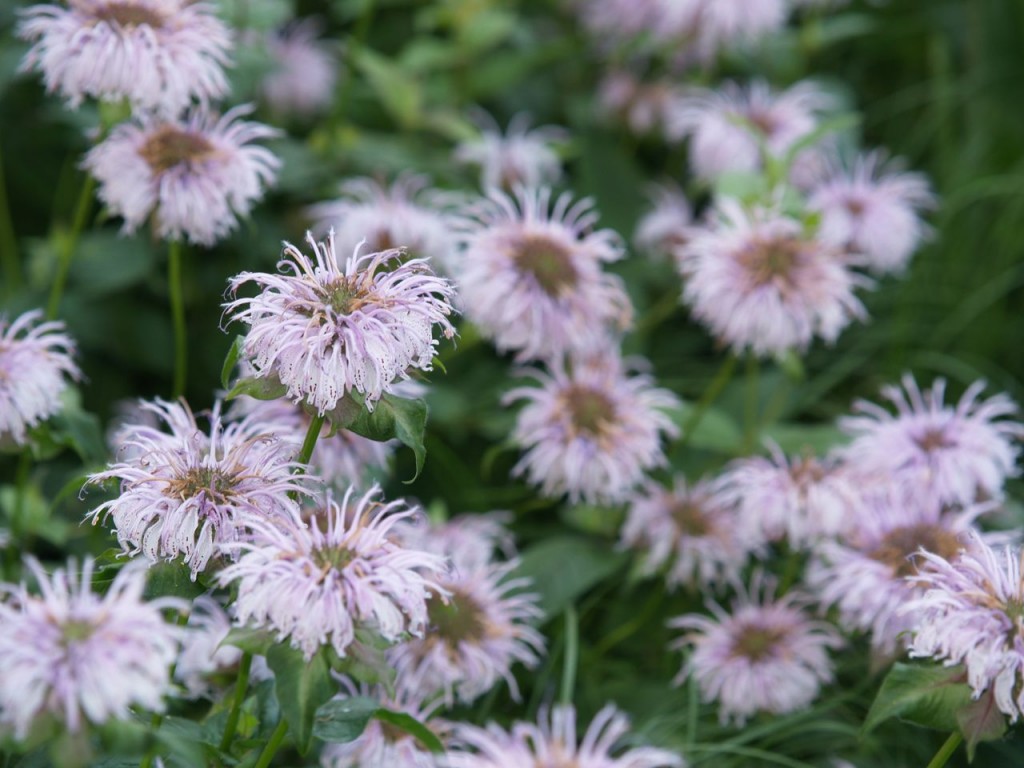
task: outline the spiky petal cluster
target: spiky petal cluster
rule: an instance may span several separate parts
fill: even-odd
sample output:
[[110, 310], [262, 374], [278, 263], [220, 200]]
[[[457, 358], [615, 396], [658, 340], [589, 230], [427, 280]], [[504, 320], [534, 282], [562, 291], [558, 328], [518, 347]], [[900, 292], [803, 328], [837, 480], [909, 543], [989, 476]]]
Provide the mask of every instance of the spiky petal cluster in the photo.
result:
[[307, 19], [293, 23], [271, 35], [267, 41], [267, 49], [275, 66], [265, 77], [261, 84], [262, 96], [276, 113], [287, 116], [297, 115], [304, 116], [314, 114], [329, 107], [332, 101], [337, 80], [338, 56], [330, 45], [318, 39], [320, 26], [315, 19]]
[[131, 234], [152, 216], [155, 230], [160, 237], [171, 240], [185, 239], [209, 247], [233, 230], [241, 217], [245, 217], [275, 179], [281, 161], [267, 149], [252, 142], [277, 136], [278, 130], [262, 124], [238, 119], [249, 111], [247, 107], [237, 107], [220, 116], [199, 108], [180, 118], [143, 117], [117, 125], [108, 137], [88, 152], [82, 165], [99, 181], [98, 196], [112, 212], [124, 218], [123, 230]]
[[981, 498], [1002, 498], [1005, 479], [1019, 474], [1016, 464], [1020, 449], [1017, 443], [1024, 435], [1024, 424], [1004, 418], [1017, 413], [1017, 405], [1006, 395], [1001, 393], [981, 401], [980, 396], [986, 385], [984, 381], [973, 382], [955, 406], [944, 404], [945, 380], [939, 379], [924, 393], [910, 374], [904, 374], [900, 385], [883, 387], [882, 396], [896, 408], [896, 414], [878, 404], [860, 400], [854, 404], [854, 415], [840, 420], [840, 427], [855, 439], [842, 453], [854, 472], [868, 476], [887, 476], [919, 493], [934, 494], [941, 503], [968, 505]]
[[652, 378], [643, 374], [630, 375], [621, 361], [610, 352], [605, 359], [576, 363], [569, 369], [559, 363], [548, 373], [536, 370], [530, 372], [541, 385], [516, 388], [505, 395], [503, 403], [526, 401], [518, 415], [512, 439], [525, 453], [512, 471], [518, 475], [522, 474], [546, 496], [555, 498], [567, 493], [572, 502], [617, 503], [626, 500], [647, 471], [666, 462], [661, 443], [663, 437], [675, 438], [679, 431], [667, 412], [678, 407], [678, 399], [668, 390], [655, 387]]
[[802, 223], [782, 214], [763, 209], [746, 211], [735, 200], [721, 200], [711, 225], [693, 236], [678, 254], [684, 280], [683, 297], [697, 319], [708, 326], [714, 336], [738, 352], [748, 350], [759, 356], [777, 355], [790, 350], [805, 351], [816, 336], [831, 344], [853, 319], [864, 319], [867, 313], [853, 290], [869, 284], [868, 280], [852, 271], [837, 251], [805, 232]]
[[721, 51], [752, 44], [784, 26], [789, 10], [787, 0], [661, 0], [663, 15], [661, 28], [652, 31], [665, 40], [681, 40], [687, 56], [702, 62], [711, 62]]
[[619, 236], [610, 229], [594, 230], [597, 218], [589, 200], [573, 201], [569, 192], [561, 195], [552, 203], [550, 188], [534, 189], [518, 188], [514, 198], [495, 190], [466, 210], [458, 225], [465, 250], [457, 272], [466, 314], [501, 351], [514, 351], [517, 360], [550, 360], [569, 352], [586, 353], [606, 345], [609, 334], [629, 327], [633, 310], [620, 278], [604, 273], [601, 264], [617, 260], [624, 254]]
[[1024, 580], [1022, 576], [1022, 551], [1020, 547], [1007, 547], [999, 554], [975, 535], [968, 550], [952, 560], [929, 553], [920, 555], [929, 563], [929, 571], [921, 576], [921, 583], [928, 590], [907, 605], [907, 610], [917, 618], [909, 655], [941, 660], [950, 665], [961, 663], [965, 666], [969, 683], [976, 698], [986, 691], [992, 691], [998, 709], [1015, 722], [1024, 714]]
[[191, 570], [193, 579], [205, 568], [221, 544], [245, 537], [253, 521], [285, 519], [298, 508], [288, 494], [309, 494], [302, 476], [295, 476], [294, 445], [274, 436], [268, 425], [252, 418], [224, 426], [218, 403], [209, 417], [210, 433], [201, 431], [192, 412], [184, 402], [171, 403], [160, 400], [141, 406], [159, 417], [167, 431], [143, 425], [124, 428], [126, 450], [120, 453], [124, 459], [89, 477], [90, 484], [116, 479], [120, 484], [119, 495], [88, 514], [94, 523], [112, 517], [120, 544], [133, 555], [140, 552], [151, 562], [182, 557]]
[[430, 370], [437, 342], [433, 338], [433, 326], [438, 324], [447, 339], [455, 336], [451, 323], [453, 286], [433, 273], [423, 259], [411, 259], [387, 271], [384, 266], [400, 257], [398, 249], [361, 255], [355, 250], [343, 267], [339, 264], [332, 230], [326, 242], [317, 243], [309, 232], [306, 238], [315, 256], [315, 262], [289, 243], [277, 268], [286, 274], [242, 273], [228, 281], [233, 296], [240, 286], [252, 281], [263, 290], [256, 297], [237, 299], [226, 304], [226, 315], [249, 326], [242, 354], [252, 363], [258, 377], [277, 377], [295, 402], [306, 402], [324, 415], [351, 391], [360, 393], [370, 411], [385, 393], [392, 392], [399, 381], [408, 379], [408, 369]]
[[577, 736], [577, 714], [574, 707], [565, 705], [542, 709], [537, 723], [516, 722], [508, 732], [493, 722], [484, 728], [463, 723], [456, 726], [453, 742], [458, 746], [448, 752], [445, 768], [520, 768], [524, 766], [572, 766], [576, 768], [682, 768], [685, 762], [677, 755], [656, 747], [633, 747], [622, 751], [616, 745], [627, 740], [630, 729], [629, 719], [610, 704], [600, 710], [588, 726], [582, 738]]
[[386, 186], [371, 178], [348, 179], [341, 184], [339, 198], [311, 206], [306, 210], [318, 232], [334, 227], [336, 244], [344, 251], [351, 251], [365, 239], [367, 250], [373, 252], [402, 248], [413, 257], [428, 259], [437, 271], [451, 264], [457, 246], [446, 217], [433, 206], [428, 193], [429, 180], [426, 176], [406, 173], [399, 176], [393, 184]]
[[522, 113], [513, 116], [504, 135], [493, 118], [487, 113], [480, 111], [474, 116], [480, 128], [479, 138], [462, 142], [455, 150], [454, 157], [457, 162], [478, 166], [481, 173], [481, 186], [484, 190], [495, 188], [510, 191], [520, 186], [532, 188], [557, 182], [562, 174], [561, 162], [552, 145], [566, 138], [566, 132], [557, 126], [547, 126], [531, 129], [529, 117]]
[[514, 535], [506, 527], [511, 517], [510, 512], [494, 511], [482, 514], [463, 514], [441, 523], [407, 525], [396, 531], [403, 543], [407, 546], [432, 552], [448, 559], [455, 574], [488, 567], [499, 554], [507, 558], [515, 557], [515, 546]]
[[651, 195], [655, 207], [642, 217], [636, 228], [634, 240], [640, 250], [653, 254], [674, 258], [677, 253], [697, 230], [693, 223], [692, 209], [688, 201], [679, 188], [673, 184], [652, 186]]
[[41, 322], [43, 314], [41, 310], [34, 310], [21, 314], [12, 323], [0, 315], [0, 445], [10, 440], [19, 445], [24, 444], [28, 430], [61, 409], [61, 396], [67, 386], [67, 378], [78, 380], [82, 374], [74, 361], [75, 343], [64, 331], [64, 323], [57, 321]]
[[223, 643], [231, 628], [230, 616], [211, 595], [202, 595], [193, 601], [187, 624], [189, 631], [175, 666], [174, 676], [184, 687], [188, 696], [194, 698], [210, 695], [212, 689], [210, 677], [219, 671], [231, 669], [237, 665], [242, 655], [242, 650]]
[[597, 96], [599, 109], [604, 114], [624, 124], [633, 134], [641, 136], [656, 133], [669, 142], [679, 142], [683, 137], [674, 117], [681, 101], [685, 99], [686, 91], [672, 77], [652, 80], [642, 80], [627, 70], [611, 71], [601, 81]]
[[819, 233], [821, 239], [838, 247], [861, 254], [867, 267], [878, 273], [902, 272], [921, 243], [929, 234], [929, 227], [920, 219], [920, 210], [935, 207], [935, 198], [925, 177], [916, 173], [887, 170], [884, 156], [878, 152], [858, 157], [849, 170], [831, 166], [826, 177], [812, 189], [808, 201], [808, 208], [821, 214]]
[[793, 591], [778, 599], [773, 597], [774, 585], [766, 578], [756, 573], [750, 591], [741, 589], [728, 612], [712, 600], [706, 604], [712, 616], [688, 614], [670, 620], [670, 626], [688, 631], [673, 646], [692, 649], [676, 683], [692, 676], [699, 685], [704, 701], [718, 701], [720, 722], [741, 725], [758, 712], [781, 714], [800, 710], [815, 700], [821, 685], [833, 680], [833, 669], [828, 650], [841, 646], [840, 637], [829, 624], [811, 619], [801, 607], [802, 596]]
[[392, 644], [408, 634], [421, 637], [428, 623], [428, 599], [443, 600], [447, 592], [433, 579], [445, 568], [442, 557], [398, 545], [392, 532], [397, 523], [416, 514], [415, 508], [407, 508], [402, 501], [378, 502], [379, 489], [376, 485], [359, 498], [350, 487], [339, 504], [327, 490], [322, 509], [307, 523], [296, 513], [283, 522], [255, 521], [253, 540], [225, 544], [228, 553], [239, 557], [217, 575], [222, 586], [237, 583], [238, 594], [234, 607], [237, 623], [267, 628], [311, 658], [321, 646], [329, 644], [344, 658], [358, 628], [369, 630]]
[[87, 96], [106, 101], [128, 100], [136, 111], [151, 111], [174, 117], [195, 100], [204, 103], [225, 96], [229, 86], [222, 68], [229, 62], [231, 31], [215, 16], [212, 4], [188, 0], [70, 0], [68, 9], [55, 5], [37, 5], [27, 8], [17, 30], [22, 38], [34, 42], [21, 67], [42, 71], [48, 92], [59, 91], [74, 108]]
[[725, 502], [708, 479], [690, 485], [680, 474], [670, 489], [649, 480], [630, 503], [620, 536], [620, 545], [641, 552], [643, 571], [648, 574], [664, 570], [668, 585], [704, 589], [735, 581], [739, 576], [749, 554], [763, 543], [753, 527], [741, 525], [733, 507]]
[[123, 566], [103, 595], [92, 592], [93, 560], [85, 559], [80, 573], [74, 560], [49, 576], [35, 559], [25, 561], [42, 594], [32, 595], [25, 585], [0, 584], [0, 692], [0, 722], [13, 727], [15, 738], [24, 740], [38, 719], [49, 716], [61, 722], [69, 732], [79, 732], [85, 725], [130, 718], [132, 706], [162, 712], [164, 696], [172, 691], [169, 671], [185, 632], [163, 621], [162, 609], [186, 609], [184, 601], [168, 597], [146, 602], [141, 599], [146, 579], [146, 566], [137, 562]]

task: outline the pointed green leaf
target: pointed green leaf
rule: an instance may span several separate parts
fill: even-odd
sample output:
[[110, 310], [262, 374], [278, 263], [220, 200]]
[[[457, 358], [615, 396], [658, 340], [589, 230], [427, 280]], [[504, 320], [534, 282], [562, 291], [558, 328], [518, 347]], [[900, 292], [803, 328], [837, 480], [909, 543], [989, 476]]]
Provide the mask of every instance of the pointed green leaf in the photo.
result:
[[202, 594], [205, 590], [202, 586], [192, 579], [190, 568], [180, 561], [156, 563], [148, 568], [144, 593], [145, 599], [150, 600], [166, 596], [171, 596], [191, 600]]
[[885, 678], [865, 720], [863, 730], [866, 734], [884, 721], [894, 717], [926, 727], [947, 732], [958, 729], [957, 713], [970, 702], [970, 690], [966, 683], [962, 668], [896, 663]]
[[230, 387], [231, 375], [238, 361], [244, 341], [245, 336], [237, 335], [229, 348], [222, 366], [221, 377], [222, 388], [227, 389]]
[[372, 413], [365, 408], [346, 426], [350, 431], [373, 440], [381, 441], [397, 439], [412, 450], [415, 456], [416, 469], [414, 477], [407, 482], [413, 482], [421, 471], [426, 457], [426, 450], [424, 442], [427, 419], [427, 405], [422, 399], [405, 399], [386, 393], [376, 405]]
[[344, 743], [353, 741], [362, 734], [367, 724], [379, 707], [379, 703], [374, 699], [366, 697], [354, 697], [346, 699], [332, 699], [318, 709], [314, 719], [313, 735], [321, 740], [333, 743]]
[[975, 751], [979, 742], [1001, 739], [1008, 727], [1006, 716], [997, 708], [992, 690], [988, 689], [978, 699], [970, 702], [955, 713], [959, 728], [965, 739], [969, 762], [973, 760]]
[[408, 714], [380, 708], [373, 714], [376, 719], [394, 726], [414, 737], [423, 746], [433, 753], [444, 753], [444, 747], [437, 735], [417, 719]]
[[284, 396], [287, 392], [287, 387], [275, 376], [269, 377], [248, 377], [239, 379], [225, 397], [227, 401], [243, 395], [260, 400], [274, 400]]
[[265, 655], [270, 647], [274, 645], [277, 641], [273, 634], [262, 628], [244, 627], [232, 627], [220, 644], [233, 646], [253, 655]]
[[332, 679], [324, 654], [318, 653], [307, 662], [301, 652], [284, 643], [279, 643], [269, 648], [266, 655], [268, 665], [275, 675], [275, 690], [283, 716], [288, 724], [289, 731], [300, 754], [305, 755], [311, 746], [316, 711], [338, 691]]

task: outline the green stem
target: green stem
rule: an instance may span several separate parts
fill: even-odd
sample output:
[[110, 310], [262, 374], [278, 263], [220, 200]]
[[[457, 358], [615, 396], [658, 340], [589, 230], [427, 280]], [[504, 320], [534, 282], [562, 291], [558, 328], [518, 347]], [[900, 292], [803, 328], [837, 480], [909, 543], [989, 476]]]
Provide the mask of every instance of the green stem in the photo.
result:
[[719, 396], [730, 380], [735, 370], [737, 359], [735, 355], [730, 354], [727, 358], [704, 393], [689, 419], [684, 426], [680, 444], [685, 445], [692, 435], [713, 403]]
[[288, 727], [287, 721], [282, 717], [261, 754], [254, 768], [267, 768], [284, 740]]
[[47, 304], [46, 318], [51, 320], [57, 317], [67, 278], [76, 246], [87, 221], [92, 202], [92, 197], [95, 186], [95, 180], [91, 175], [87, 175], [81, 189], [76, 207], [71, 230], [61, 242], [56, 273]]
[[297, 462], [302, 465], [308, 465], [325, 420], [325, 415], [314, 414], [308, 427], [300, 453], [297, 458]]
[[749, 354], [746, 365], [746, 384], [744, 430], [743, 453], [748, 453], [754, 448], [759, 432], [758, 416], [759, 406], [758, 398], [759, 394], [759, 361], [753, 354]]
[[697, 681], [694, 675], [690, 673], [687, 683], [687, 687], [688, 701], [686, 719], [686, 744], [691, 747], [696, 741], [699, 710], [699, 694]]
[[15, 236], [6, 187], [6, 181], [2, 161], [2, 153], [0, 153], [0, 257], [8, 291], [13, 294], [21, 288], [22, 278], [17, 249], [17, 241]]
[[928, 764], [926, 768], [943, 768], [953, 754], [963, 741], [963, 735], [958, 731], [954, 731], [947, 739], [939, 749]]
[[579, 630], [577, 614], [574, 606], [570, 605], [565, 612], [565, 633], [566, 639], [563, 671], [559, 701], [563, 705], [571, 705], [573, 701], [578, 662], [579, 644]]
[[222, 752], [228, 752], [235, 735], [242, 706], [248, 685], [249, 676], [252, 660], [252, 653], [244, 652], [241, 658], [232, 706], [219, 747]]
[[168, 246], [168, 279], [174, 335], [175, 359], [172, 400], [184, 396], [187, 377], [187, 342], [182, 277], [182, 245], [180, 240], [170, 240]]
[[27, 543], [23, 537], [23, 520], [27, 497], [27, 485], [32, 463], [32, 456], [30, 450], [26, 448], [20, 456], [15, 477], [15, 496], [9, 519], [10, 535], [10, 541], [6, 550], [6, 569], [10, 580], [15, 581], [18, 563], [18, 553], [28, 550]]

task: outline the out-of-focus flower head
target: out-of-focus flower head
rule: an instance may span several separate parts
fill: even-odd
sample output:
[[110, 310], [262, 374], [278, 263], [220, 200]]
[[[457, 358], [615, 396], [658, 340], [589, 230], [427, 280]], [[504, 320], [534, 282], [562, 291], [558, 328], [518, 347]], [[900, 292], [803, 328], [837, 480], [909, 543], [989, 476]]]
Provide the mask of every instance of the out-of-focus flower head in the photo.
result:
[[265, 77], [261, 84], [262, 96], [274, 112], [284, 116], [298, 115], [303, 116], [313, 115], [328, 108], [332, 103], [338, 76], [338, 56], [331, 45], [318, 39], [322, 27], [315, 18], [307, 18], [290, 24], [268, 36], [267, 49], [275, 66]]
[[147, 602], [142, 600], [147, 568], [140, 562], [129, 563], [121, 569], [103, 595], [92, 592], [94, 561], [85, 559], [80, 573], [74, 560], [49, 576], [38, 562], [29, 558], [26, 563], [42, 594], [32, 595], [25, 585], [0, 584], [0, 684], [0, 722], [13, 726], [15, 739], [24, 739], [38, 720], [48, 717], [58, 720], [68, 732], [80, 732], [87, 723], [98, 725], [113, 719], [130, 719], [133, 706], [159, 712], [164, 710], [164, 697], [172, 692], [169, 669], [175, 661], [185, 631], [164, 621], [162, 609], [187, 610], [187, 602], [169, 596]]
[[512, 472], [523, 475], [547, 497], [556, 498], [567, 493], [571, 501], [613, 505], [627, 499], [648, 470], [666, 463], [661, 439], [677, 437], [678, 431], [668, 412], [678, 407], [679, 401], [670, 391], [655, 387], [652, 377], [644, 374], [630, 374], [613, 349], [600, 358], [553, 366], [550, 374], [537, 370], [528, 371], [541, 385], [518, 387], [505, 395], [503, 403], [526, 401], [519, 413], [512, 441], [526, 451]]
[[729, 613], [712, 600], [706, 604], [712, 615], [686, 614], [670, 621], [670, 626], [687, 631], [672, 647], [692, 649], [676, 681], [680, 683], [691, 675], [699, 685], [704, 701], [718, 701], [720, 722], [741, 725], [758, 712], [781, 714], [802, 710], [815, 699], [821, 686], [833, 680], [833, 667], [828, 653], [843, 643], [832, 625], [811, 619], [800, 606], [804, 596], [792, 591], [780, 598], [774, 598], [774, 582], [759, 573], [754, 576], [750, 590], [740, 589]]
[[861, 400], [854, 404], [854, 415], [839, 420], [840, 427], [855, 438], [841, 453], [854, 473], [866, 476], [886, 476], [917, 494], [935, 496], [941, 504], [968, 505], [985, 498], [1002, 498], [1005, 479], [1019, 474], [1016, 464], [1020, 449], [1017, 443], [1024, 435], [1024, 424], [1005, 418], [1017, 413], [1018, 407], [1006, 394], [998, 394], [984, 400], [979, 399], [986, 382], [977, 380], [968, 388], [955, 406], [944, 404], [945, 380], [937, 379], [929, 390], [922, 392], [912, 376], [906, 373], [899, 386], [890, 385], [883, 388], [881, 395], [896, 408], [895, 414], [881, 405]]
[[[385, 393], [394, 391], [396, 383], [409, 378], [409, 369], [430, 370], [437, 342], [433, 338], [434, 325], [438, 325], [447, 339], [456, 334], [448, 318], [454, 311], [450, 303], [454, 290], [450, 283], [434, 274], [422, 258], [399, 262], [400, 251], [394, 250], [359, 255], [357, 248], [342, 267], [337, 258], [332, 231], [325, 242], [317, 243], [309, 232], [306, 239], [315, 254], [315, 262], [289, 243], [277, 268], [284, 274], [242, 272], [228, 282], [233, 296], [241, 286], [252, 281], [263, 290], [256, 297], [236, 299], [225, 305], [225, 314], [249, 327], [243, 346], [243, 356], [250, 361], [258, 377], [278, 378], [293, 401], [308, 403], [322, 415], [335, 408], [348, 393], [357, 391], [370, 411]], [[385, 269], [391, 261], [395, 268]]]
[[801, 222], [769, 209], [744, 210], [736, 200], [721, 200], [709, 225], [696, 231], [679, 253], [679, 265], [684, 279], [683, 300], [691, 306], [694, 317], [707, 326], [715, 337], [738, 353], [747, 350], [758, 356], [779, 355], [788, 351], [804, 352], [816, 336], [831, 344], [853, 319], [864, 319], [867, 313], [853, 290], [871, 285], [869, 280], [851, 269], [841, 252], [806, 233]]
[[639, 220], [634, 236], [634, 241], [640, 250], [655, 255], [675, 259], [682, 248], [698, 230], [693, 221], [692, 209], [688, 201], [676, 184], [666, 183], [652, 186], [650, 195], [655, 206]]
[[174, 670], [175, 679], [181, 682], [190, 698], [197, 698], [209, 695], [212, 691], [210, 677], [220, 671], [232, 669], [239, 663], [243, 651], [233, 646], [222, 644], [231, 629], [231, 622], [227, 613], [211, 595], [202, 595], [193, 601], [187, 624], [189, 630]]
[[192, 578], [205, 569], [222, 544], [243, 538], [254, 521], [285, 519], [298, 508], [290, 494], [310, 494], [304, 476], [295, 475], [294, 446], [274, 436], [269, 426], [253, 417], [225, 426], [221, 419], [219, 402], [209, 416], [210, 432], [201, 431], [192, 412], [184, 402], [171, 403], [160, 400], [141, 406], [157, 415], [169, 432], [144, 425], [126, 425], [123, 458], [104, 471], [89, 475], [89, 484], [113, 480], [120, 482], [119, 496], [100, 505], [87, 516], [95, 523], [112, 516], [120, 545], [132, 554], [142, 553], [151, 563], [181, 557], [191, 570]]
[[61, 396], [67, 386], [67, 379], [79, 380], [82, 375], [73, 358], [76, 351], [75, 343], [65, 332], [65, 325], [59, 321], [40, 322], [43, 316], [41, 309], [24, 312], [11, 323], [5, 316], [0, 316], [0, 444], [10, 441], [17, 445], [25, 444], [28, 430], [61, 410], [62, 405]]
[[487, 567], [494, 561], [496, 553], [508, 558], [515, 557], [515, 546], [514, 535], [506, 526], [511, 518], [510, 512], [495, 511], [483, 514], [464, 514], [443, 522], [420, 525], [408, 525], [395, 530], [405, 545], [435, 553], [449, 560], [455, 573]]
[[111, 212], [124, 218], [123, 232], [132, 233], [152, 217], [153, 229], [161, 238], [172, 240], [187, 238], [190, 242], [209, 246], [226, 236], [262, 197], [266, 189], [274, 182], [280, 162], [271, 151], [253, 142], [277, 136], [279, 131], [266, 125], [238, 119], [249, 111], [249, 107], [235, 107], [220, 117], [200, 108], [181, 118], [144, 117], [117, 125], [107, 138], [88, 152], [82, 166], [99, 181], [98, 195]]
[[545, 187], [537, 189], [518, 188], [514, 198], [496, 190], [467, 208], [457, 223], [465, 250], [456, 271], [465, 313], [501, 351], [514, 351], [517, 361], [555, 359], [569, 352], [584, 354], [606, 347], [610, 334], [626, 329], [632, 321], [632, 308], [621, 279], [603, 271], [602, 264], [620, 259], [624, 255], [620, 237], [610, 229], [593, 230], [598, 218], [589, 199], [574, 202], [570, 193], [564, 193], [552, 202], [552, 191]]
[[486, 191], [493, 188], [512, 191], [519, 187], [533, 188], [556, 183], [562, 175], [561, 161], [554, 147], [567, 139], [567, 132], [558, 126], [544, 126], [531, 129], [529, 116], [522, 113], [513, 116], [504, 135], [493, 116], [479, 109], [472, 115], [480, 130], [480, 137], [462, 142], [457, 147], [453, 156], [457, 162], [480, 167], [482, 188]]
[[238, 593], [233, 608], [238, 624], [267, 628], [311, 658], [321, 646], [330, 644], [339, 656], [345, 657], [359, 630], [366, 630], [393, 644], [409, 635], [421, 637], [428, 623], [428, 600], [445, 600], [447, 594], [435, 579], [445, 569], [442, 557], [397, 544], [394, 526], [417, 512], [400, 501], [378, 502], [379, 486], [374, 486], [360, 497], [349, 487], [340, 503], [326, 490], [320, 510], [306, 522], [296, 512], [285, 521], [254, 521], [254, 535], [248, 540], [224, 544], [227, 554], [238, 558], [217, 574], [220, 585], [237, 584]]
[[18, 29], [19, 36], [34, 43], [21, 67], [42, 71], [48, 92], [58, 91], [75, 108], [88, 96], [107, 102], [127, 99], [135, 111], [154, 112], [173, 118], [195, 101], [204, 105], [225, 95], [229, 88], [223, 69], [228, 62], [232, 43], [230, 29], [214, 15], [212, 4], [190, 0], [69, 0], [67, 8], [52, 4], [32, 6], [24, 10]]
[[681, 141], [682, 135], [673, 117], [681, 101], [685, 100], [686, 90], [669, 78], [645, 82], [626, 70], [617, 70], [606, 75], [601, 81], [597, 98], [599, 109], [603, 114], [621, 121], [634, 135], [645, 136], [652, 133], [660, 134], [667, 142]]
[[681, 44], [687, 57], [706, 63], [712, 61], [723, 51], [749, 46], [783, 27], [787, 19], [789, 7], [786, 0], [660, 0], [661, 14], [659, 27], [651, 31], [654, 35], [667, 43]]

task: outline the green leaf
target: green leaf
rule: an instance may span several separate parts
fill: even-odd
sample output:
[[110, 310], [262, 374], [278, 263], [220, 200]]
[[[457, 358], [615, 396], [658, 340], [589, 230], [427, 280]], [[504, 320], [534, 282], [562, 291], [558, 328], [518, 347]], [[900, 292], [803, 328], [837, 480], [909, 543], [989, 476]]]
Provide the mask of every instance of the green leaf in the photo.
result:
[[424, 441], [427, 419], [427, 405], [422, 399], [406, 399], [386, 393], [376, 405], [372, 413], [364, 407], [345, 428], [355, 433], [373, 440], [382, 441], [396, 439], [414, 451], [416, 468], [414, 477], [407, 482], [413, 482], [422, 470], [426, 455]]
[[225, 638], [221, 641], [220, 645], [229, 645], [240, 649], [253, 655], [266, 655], [268, 649], [278, 642], [273, 634], [262, 628], [240, 627], [235, 627], [230, 630]]
[[1007, 719], [996, 705], [993, 693], [991, 688], [983, 693], [979, 699], [972, 701], [957, 711], [956, 718], [958, 726], [965, 739], [969, 762], [973, 762], [975, 750], [979, 742], [1001, 739], [1008, 729]]
[[388, 59], [368, 49], [360, 49], [355, 58], [355, 63], [365, 76], [371, 87], [384, 106], [404, 128], [414, 128], [421, 122], [422, 112], [422, 86], [413, 75]]
[[263, 377], [248, 377], [239, 379], [225, 397], [227, 401], [243, 395], [260, 400], [275, 400], [287, 394], [287, 387], [275, 376], [265, 376]]
[[152, 565], [148, 570], [144, 596], [146, 600], [151, 600], [159, 597], [170, 596], [191, 600], [201, 595], [206, 590], [199, 584], [191, 579], [191, 570], [183, 562], [163, 562]]
[[318, 709], [315, 716], [313, 731], [315, 737], [327, 742], [336, 743], [352, 742], [362, 734], [367, 724], [379, 707], [377, 700], [366, 697], [354, 697], [346, 699], [332, 699]]
[[165, 716], [155, 734], [157, 741], [170, 751], [171, 764], [186, 766], [210, 765], [210, 749], [203, 744], [203, 729], [199, 723], [183, 718], [171, 716]]
[[[724, 410], [711, 406], [706, 409], [692, 434], [686, 438], [686, 446], [714, 451], [731, 455], [735, 453], [743, 439], [742, 431], [733, 419]], [[672, 413], [675, 422], [681, 429], [685, 430], [697, 405], [690, 403], [684, 403]]]
[[765, 428], [762, 436], [772, 440], [787, 454], [801, 453], [809, 448], [814, 455], [823, 455], [830, 449], [845, 442], [849, 438], [834, 424], [802, 424], [778, 423]]
[[317, 710], [336, 693], [337, 688], [332, 679], [323, 653], [318, 653], [307, 661], [301, 652], [284, 643], [280, 643], [268, 648], [266, 655], [268, 665], [275, 675], [275, 690], [282, 712], [299, 753], [305, 755], [309, 750], [312, 742], [314, 722]]
[[229, 389], [231, 379], [231, 375], [238, 361], [244, 340], [245, 336], [237, 335], [229, 348], [224, 361], [221, 372], [221, 384], [224, 389]]
[[614, 551], [606, 544], [584, 538], [569, 536], [562, 536], [543, 540], [523, 552], [516, 575], [532, 579], [532, 589], [540, 595], [539, 606], [547, 618], [557, 615], [593, 586], [622, 568], [629, 559], [627, 554]]
[[879, 724], [893, 717], [929, 728], [948, 732], [958, 729], [957, 713], [970, 703], [970, 691], [962, 668], [896, 663], [886, 677], [866, 717], [863, 728], [865, 734], [876, 728]]
[[394, 711], [379, 707], [373, 715], [376, 719], [394, 726], [413, 736], [423, 746], [433, 753], [444, 753], [444, 747], [437, 735], [417, 719], [408, 714]]

